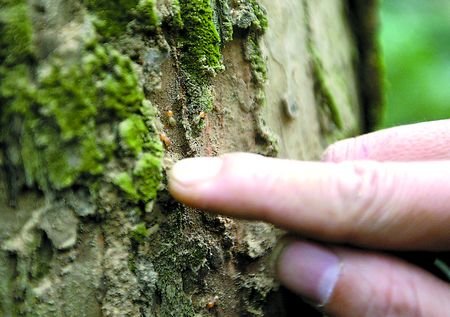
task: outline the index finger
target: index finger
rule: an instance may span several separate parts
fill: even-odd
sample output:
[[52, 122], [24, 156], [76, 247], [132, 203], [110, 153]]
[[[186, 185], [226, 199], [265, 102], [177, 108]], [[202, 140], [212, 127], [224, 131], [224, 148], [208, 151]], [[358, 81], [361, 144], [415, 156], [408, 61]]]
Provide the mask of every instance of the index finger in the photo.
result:
[[267, 221], [281, 227], [315, 239], [337, 242], [348, 242], [358, 245], [389, 249], [420, 250], [426, 249], [441, 250], [450, 248], [450, 183], [450, 161], [400, 163], [396, 162], [351, 161], [339, 163], [305, 162], [275, 159], [248, 154], [232, 154], [217, 158], [201, 158], [184, 160], [176, 164], [169, 175], [169, 189], [175, 198], [193, 207], [219, 212], [230, 216]]
[[450, 119], [411, 124], [395, 127], [374, 132], [360, 136], [339, 141], [328, 147], [323, 156], [323, 160], [327, 161], [336, 162], [347, 160], [360, 160], [395, 161], [446, 160], [450, 159]]

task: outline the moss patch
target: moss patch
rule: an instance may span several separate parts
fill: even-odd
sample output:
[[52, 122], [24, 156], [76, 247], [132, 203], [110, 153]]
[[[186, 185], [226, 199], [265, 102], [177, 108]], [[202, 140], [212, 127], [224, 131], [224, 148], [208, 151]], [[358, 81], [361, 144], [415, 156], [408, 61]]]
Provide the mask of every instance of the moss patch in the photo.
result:
[[[130, 171], [118, 173], [113, 179], [113, 183], [119, 187], [123, 191], [127, 194], [128, 198], [135, 202], [152, 200], [156, 198], [157, 192], [160, 188], [162, 165], [160, 156], [153, 153], [143, 153], [139, 159], [135, 164], [133, 169]], [[162, 154], [162, 146], [160, 152]]]
[[252, 77], [253, 81], [258, 88], [262, 88], [264, 83], [267, 79], [267, 67], [266, 62], [263, 56], [258, 42], [259, 38], [255, 33], [247, 38], [245, 55], [246, 59], [250, 64], [252, 72]]
[[138, 257], [150, 257], [156, 272], [158, 273], [158, 280], [156, 284], [157, 291], [161, 296], [161, 301], [158, 312], [158, 316], [165, 317], [170, 317], [174, 316], [185, 317], [196, 316], [195, 305], [192, 300], [192, 292], [202, 285], [205, 270], [211, 270], [208, 260], [212, 251], [211, 242], [207, 240], [204, 232], [197, 232], [200, 234], [193, 236], [187, 235], [183, 230], [188, 230], [191, 234], [195, 228], [186, 228], [190, 225], [182, 219], [184, 210], [172, 210], [166, 221], [160, 228], [161, 235], [155, 235], [155, 239], [147, 239], [149, 245], [142, 249], [148, 251], [141, 253]]
[[245, 59], [249, 62], [252, 73], [252, 79], [259, 96], [257, 96], [259, 104], [263, 104], [265, 98], [263, 97], [264, 93], [262, 90], [264, 83], [267, 79], [267, 66], [260, 47], [259, 41], [261, 37], [265, 32], [269, 24], [266, 10], [259, 4], [257, 0], [251, 0], [239, 3], [232, 17], [233, 24], [235, 27], [246, 31], [247, 33], [244, 44], [244, 49]]
[[[32, 60], [31, 34], [20, 34], [26, 41], [19, 46], [11, 37], [12, 31], [0, 32], [0, 43], [7, 43], [1, 49], [0, 54], [6, 57], [0, 65], [0, 97], [1, 107], [0, 120], [2, 133], [0, 139], [7, 147], [7, 152], [11, 162], [22, 167], [28, 185], [35, 185], [44, 190], [63, 189], [106, 173], [106, 166], [113, 158], [129, 162], [121, 172], [128, 173], [135, 191], [133, 201], [147, 201], [155, 198], [162, 177], [161, 172], [162, 147], [151, 124], [156, 114], [150, 111], [131, 60], [110, 46], [101, 44], [92, 39], [81, 41], [78, 54], [72, 57], [52, 55], [36, 69], [28, 61]], [[0, 16], [0, 30], [31, 29], [31, 18], [24, 14], [27, 7], [23, 2], [3, 7]], [[130, 193], [122, 178], [119, 187]], [[122, 140], [120, 148], [117, 144], [117, 129]], [[3, 12], [9, 12], [11, 17], [21, 17], [5, 19]]]
[[[204, 124], [201, 113], [211, 111], [213, 107], [213, 102], [211, 82], [211, 78], [224, 69], [221, 50], [223, 45], [233, 37], [233, 27], [247, 30], [248, 32], [245, 48], [246, 59], [250, 62], [254, 81], [257, 89], [261, 90], [266, 77], [266, 64], [259, 46], [259, 38], [268, 27], [268, 19], [264, 8], [255, 0], [230, 4], [226, 1], [195, 0], [183, 1], [174, 0], [173, 5], [173, 20], [171, 24], [178, 35], [177, 39], [180, 53], [180, 64], [184, 77], [184, 85], [186, 90], [188, 109], [188, 117], [191, 125], [187, 128], [192, 136], [197, 136]], [[181, 20], [175, 19], [179, 11]], [[263, 103], [264, 98], [260, 97], [260, 103]], [[258, 92], [258, 98], [263, 94]], [[234, 9], [232, 14], [231, 5]]]
[[139, 223], [132, 228], [131, 235], [132, 239], [136, 241], [137, 242], [143, 242], [150, 234], [149, 230], [147, 228], [145, 223]]
[[32, 50], [32, 26], [26, 1], [0, 0], [0, 52], [0, 60], [3, 60], [3, 64], [12, 64], [22, 62], [26, 60], [31, 56]]
[[182, 58], [183, 68], [188, 72], [191, 77], [198, 79], [208, 76], [223, 68], [221, 60], [222, 56], [220, 50], [220, 39], [219, 34], [213, 22], [213, 10], [209, 0], [192, 0], [188, 1], [180, 1], [181, 16], [183, 21], [183, 28], [181, 32], [181, 41], [183, 53]]
[[133, 115], [128, 118], [119, 124], [119, 133], [121, 138], [123, 142], [123, 146], [128, 150], [135, 156], [138, 156], [143, 150], [144, 146], [146, 142], [145, 138], [147, 137], [148, 130], [141, 116]]
[[126, 32], [128, 26], [131, 21], [137, 18], [141, 24], [146, 25], [149, 29], [154, 29], [161, 24], [159, 15], [156, 8], [156, 0], [118, 0], [114, 1], [106, 0], [83, 0], [83, 3], [90, 11], [95, 13], [98, 18], [96, 25], [100, 34], [106, 37], [116, 37]]
[[119, 0], [115, 1], [105, 0], [84, 0], [83, 3], [90, 11], [95, 13], [99, 19], [97, 26], [98, 29], [101, 34], [108, 37], [120, 35], [126, 31], [126, 27], [132, 18], [131, 10], [135, 8], [139, 0]]
[[257, 0], [250, 0], [250, 3], [253, 10], [253, 12], [256, 18], [252, 22], [252, 28], [263, 33], [267, 29], [269, 24], [268, 22], [267, 13], [263, 7], [259, 4]]
[[155, 29], [157, 27], [161, 24], [161, 20], [160, 16], [156, 7], [156, 0], [140, 0], [138, 4], [135, 9], [138, 20], [143, 24], [147, 26], [151, 29]]
[[[83, 58], [70, 65], [56, 59], [42, 73], [38, 80], [34, 94], [27, 104], [21, 103], [27, 109], [17, 109], [13, 100], [12, 109], [18, 110], [25, 115], [25, 128], [24, 132], [25, 146], [22, 151], [23, 161], [27, 178], [36, 181], [40, 186], [60, 189], [72, 185], [77, 178], [84, 174], [98, 175], [103, 172], [104, 166], [116, 146], [113, 139], [102, 140], [98, 126], [106, 123], [110, 117], [124, 118], [138, 111], [143, 99], [143, 94], [138, 84], [137, 78], [132, 69], [131, 61], [114, 50], [100, 45], [86, 48]], [[39, 153], [39, 157], [29, 158], [26, 154]], [[47, 171], [48, 179], [42, 177], [43, 166]]]
[[212, 108], [211, 79], [215, 74], [223, 69], [221, 49], [221, 41], [219, 33], [214, 22], [214, 11], [209, 0], [191, 0], [189, 1], [179, 1], [179, 6], [181, 21], [180, 29], [178, 31], [178, 40], [181, 46], [181, 68], [185, 76], [185, 86], [188, 99], [189, 118], [192, 124], [192, 135], [197, 134], [203, 125], [203, 120], [197, 119], [201, 112], [209, 112]]
[[[140, 200], [146, 201], [147, 200], [152, 200], [156, 198], [157, 191], [160, 189], [162, 164], [160, 156], [153, 153], [143, 153], [139, 159], [136, 163], [133, 169], [132, 173], [135, 184], [136, 189], [140, 197]], [[162, 153], [162, 146], [160, 149], [160, 153]]]

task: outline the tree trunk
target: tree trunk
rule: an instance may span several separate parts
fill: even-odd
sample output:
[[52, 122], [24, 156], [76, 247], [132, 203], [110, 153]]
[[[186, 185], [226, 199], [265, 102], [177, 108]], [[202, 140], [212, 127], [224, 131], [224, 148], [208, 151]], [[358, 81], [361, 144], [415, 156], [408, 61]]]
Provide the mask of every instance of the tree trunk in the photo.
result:
[[0, 308], [0, 316], [286, 316], [289, 312], [272, 272], [270, 253], [282, 232], [267, 224], [241, 221], [207, 214], [184, 207], [171, 199], [166, 190], [165, 171], [177, 160], [188, 156], [215, 155], [232, 151], [246, 151], [292, 159], [317, 159], [328, 142], [358, 133], [372, 124], [376, 107], [380, 102], [376, 46], [374, 41], [376, 1], [267, 0], [0, 0]]

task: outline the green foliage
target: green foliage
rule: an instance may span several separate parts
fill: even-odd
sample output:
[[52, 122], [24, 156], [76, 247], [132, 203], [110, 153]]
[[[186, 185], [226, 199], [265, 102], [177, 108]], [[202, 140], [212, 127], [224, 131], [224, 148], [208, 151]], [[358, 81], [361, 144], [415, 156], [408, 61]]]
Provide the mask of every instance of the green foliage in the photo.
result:
[[416, 0], [406, 1], [384, 0], [382, 8], [382, 32], [381, 39], [384, 51], [387, 74], [387, 105], [382, 124], [383, 127], [429, 120], [441, 119], [450, 117], [450, 62], [450, 2], [437, 0], [423, 1]]

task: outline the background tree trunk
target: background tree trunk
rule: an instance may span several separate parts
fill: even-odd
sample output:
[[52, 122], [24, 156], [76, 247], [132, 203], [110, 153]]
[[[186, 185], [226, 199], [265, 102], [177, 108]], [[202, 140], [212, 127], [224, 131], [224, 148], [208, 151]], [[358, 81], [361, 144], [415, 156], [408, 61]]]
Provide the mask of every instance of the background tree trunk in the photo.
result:
[[0, 167], [0, 316], [287, 316], [289, 312], [273, 276], [269, 255], [282, 232], [267, 224], [234, 220], [189, 209], [173, 201], [165, 189], [165, 171], [177, 160], [188, 156], [215, 155], [232, 151], [246, 151], [293, 159], [317, 159], [328, 142], [361, 132], [372, 124], [380, 98], [377, 49], [374, 39], [376, 24], [376, 1], [286, 0], [282, 1], [260, 0], [0, 0]]

